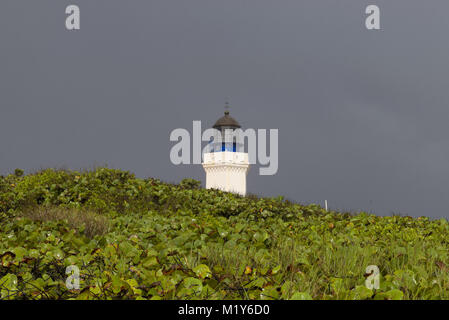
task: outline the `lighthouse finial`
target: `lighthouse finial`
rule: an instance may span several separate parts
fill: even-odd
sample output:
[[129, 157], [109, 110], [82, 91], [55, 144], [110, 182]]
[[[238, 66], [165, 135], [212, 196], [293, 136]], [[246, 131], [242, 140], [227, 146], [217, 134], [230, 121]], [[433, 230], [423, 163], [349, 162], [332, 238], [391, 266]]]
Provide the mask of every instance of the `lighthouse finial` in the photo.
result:
[[226, 97], [225, 106], [225, 115], [229, 115], [229, 108], [230, 108], [228, 99]]

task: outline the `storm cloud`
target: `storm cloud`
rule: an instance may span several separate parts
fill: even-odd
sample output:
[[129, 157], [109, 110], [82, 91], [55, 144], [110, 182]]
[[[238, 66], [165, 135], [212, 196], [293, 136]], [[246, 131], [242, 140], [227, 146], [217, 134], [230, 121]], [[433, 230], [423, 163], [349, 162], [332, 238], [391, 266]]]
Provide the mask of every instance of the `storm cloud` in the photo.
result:
[[[229, 98], [231, 115], [245, 128], [279, 128], [279, 170], [275, 176], [260, 176], [256, 166], [249, 170], [248, 192], [266, 196], [282, 196], [303, 203], [328, 201], [331, 209], [368, 211], [381, 215], [398, 213], [415, 216], [449, 217], [447, 206], [449, 175], [449, 62], [449, 2], [436, 0], [429, 3], [417, 0], [373, 1], [347, 0], [228, 0], [224, 1], [196, 0], [105, 0], [41, 1], [3, 0], [0, 4], [0, 174], [9, 174], [16, 168], [23, 168], [28, 172], [47, 167], [86, 169], [102, 165], [129, 170], [142, 177], [152, 176], [174, 183], [187, 176], [204, 181], [205, 175], [200, 165], [175, 166], [170, 161], [170, 132], [177, 128], [191, 129], [193, 120], [202, 120], [204, 128], [223, 115], [225, 99]], [[81, 12], [81, 30], [68, 32], [65, 27], [65, 7], [71, 4], [79, 5]], [[381, 12], [381, 31], [368, 31], [365, 27], [365, 8], [371, 4], [379, 5]]]

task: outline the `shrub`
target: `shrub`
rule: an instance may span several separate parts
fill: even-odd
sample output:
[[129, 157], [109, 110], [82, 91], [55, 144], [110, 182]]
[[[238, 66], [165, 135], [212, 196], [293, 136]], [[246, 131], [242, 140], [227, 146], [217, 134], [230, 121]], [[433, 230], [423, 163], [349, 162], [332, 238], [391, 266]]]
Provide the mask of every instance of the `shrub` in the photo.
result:
[[201, 182], [197, 180], [189, 178], [186, 178], [181, 181], [179, 185], [183, 188], [186, 189], [199, 189], [201, 186]]
[[15, 169], [14, 174], [16, 177], [20, 177], [23, 176], [24, 172], [24, 170], [20, 169], [16, 168], [18, 169]]

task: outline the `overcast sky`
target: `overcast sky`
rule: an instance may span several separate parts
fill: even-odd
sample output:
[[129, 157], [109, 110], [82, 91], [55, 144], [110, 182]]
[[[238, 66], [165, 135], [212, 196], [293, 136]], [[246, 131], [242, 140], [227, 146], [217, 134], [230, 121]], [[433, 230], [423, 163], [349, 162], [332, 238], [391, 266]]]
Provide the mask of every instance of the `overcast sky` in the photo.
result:
[[[201, 165], [172, 165], [168, 154], [174, 143], [169, 141], [170, 132], [177, 127], [192, 130], [192, 120], [200, 120], [209, 127], [222, 115], [225, 98], [229, 97], [231, 114], [246, 128], [279, 128], [279, 170], [275, 176], [259, 176], [257, 167], [251, 168], [248, 178], [248, 192], [269, 196], [283, 195], [289, 199], [304, 203], [328, 201], [332, 209], [369, 211], [381, 215], [396, 213], [415, 216], [449, 217], [449, 18], [449, 0], [398, 0], [394, 1], [336, 0], [73, 0], [0, 0], [0, 174], [7, 174], [20, 167], [29, 172], [45, 167], [87, 168], [102, 165], [133, 171], [139, 177], [153, 176], [169, 182], [179, 182], [184, 176], [206, 181]], [[65, 7], [70, 4], [80, 5], [81, 13], [81, 31], [65, 30]], [[365, 7], [372, 3], [381, 8], [381, 31], [368, 31], [365, 27]]]

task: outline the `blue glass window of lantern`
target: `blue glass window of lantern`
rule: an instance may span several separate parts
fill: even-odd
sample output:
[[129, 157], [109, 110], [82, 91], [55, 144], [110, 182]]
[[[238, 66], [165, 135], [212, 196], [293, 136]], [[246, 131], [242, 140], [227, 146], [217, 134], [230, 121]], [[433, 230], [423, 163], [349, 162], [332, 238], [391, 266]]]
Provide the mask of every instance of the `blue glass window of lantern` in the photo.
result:
[[232, 146], [223, 142], [221, 147], [221, 151], [225, 151], [236, 152], [236, 143], [232, 143], [234, 144]]

